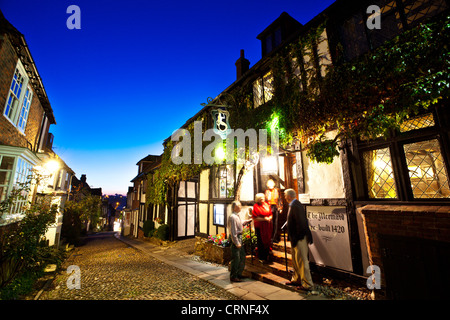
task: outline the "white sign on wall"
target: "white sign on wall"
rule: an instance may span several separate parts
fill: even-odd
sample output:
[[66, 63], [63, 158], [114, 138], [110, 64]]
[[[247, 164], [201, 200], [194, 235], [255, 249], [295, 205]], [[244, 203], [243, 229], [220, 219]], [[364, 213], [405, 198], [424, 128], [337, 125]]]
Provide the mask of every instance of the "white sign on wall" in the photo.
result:
[[307, 206], [307, 215], [313, 238], [313, 244], [309, 246], [311, 260], [318, 264], [337, 268], [353, 272], [352, 265], [347, 216], [345, 207]]

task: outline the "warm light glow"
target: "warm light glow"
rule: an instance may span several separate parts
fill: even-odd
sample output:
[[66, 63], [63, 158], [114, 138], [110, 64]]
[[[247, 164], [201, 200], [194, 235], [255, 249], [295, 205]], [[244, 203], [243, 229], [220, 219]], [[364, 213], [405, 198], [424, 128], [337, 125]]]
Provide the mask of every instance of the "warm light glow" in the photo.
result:
[[279, 129], [279, 118], [278, 114], [274, 113], [272, 116], [272, 118], [269, 124], [269, 127], [271, 131], [272, 132], [278, 129]]
[[273, 156], [268, 156], [270, 157], [266, 157], [262, 158], [262, 163], [261, 168], [262, 174], [277, 174], [278, 170], [277, 161], [277, 157]]
[[215, 155], [216, 159], [220, 160], [224, 160], [225, 158], [225, 151], [222, 145], [221, 145], [217, 147], [215, 151]]
[[58, 161], [54, 160], [49, 160], [44, 164], [44, 168], [51, 173], [52, 173], [56, 172], [59, 168], [60, 166]]

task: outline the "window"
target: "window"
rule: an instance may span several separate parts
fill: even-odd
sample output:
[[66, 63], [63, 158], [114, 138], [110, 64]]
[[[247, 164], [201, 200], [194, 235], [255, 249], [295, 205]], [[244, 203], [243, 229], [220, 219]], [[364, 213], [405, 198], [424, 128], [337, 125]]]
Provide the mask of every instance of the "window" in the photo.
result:
[[448, 176], [445, 169], [445, 165], [439, 144], [438, 139], [434, 139], [403, 145], [411, 186], [414, 198], [450, 198], [450, 193]]
[[213, 198], [232, 198], [234, 195], [234, 165], [221, 165], [213, 168]]
[[[15, 183], [14, 187], [28, 187], [31, 180], [32, 169], [33, 169], [32, 165], [23, 159], [18, 156], [17, 161], [15, 175]], [[24, 206], [28, 203], [28, 198], [29, 190], [24, 190], [21, 194], [19, 198], [15, 200], [12, 207], [11, 206], [10, 214], [14, 215], [15, 214], [19, 214], [23, 213]]]
[[267, 72], [262, 78], [257, 79], [253, 84], [253, 100], [255, 108], [271, 100], [273, 96], [274, 90], [273, 82], [274, 80], [273, 75], [271, 71]]
[[15, 159], [14, 157], [4, 156], [0, 155], [0, 201], [4, 201], [6, 199], [8, 191]]
[[8, 211], [3, 213], [0, 220], [0, 224], [9, 223], [14, 221], [21, 216], [24, 210], [24, 206], [28, 203], [29, 190], [33, 166], [18, 155], [18, 157], [0, 155], [0, 201], [5, 201], [13, 188], [25, 188], [13, 202]]
[[28, 78], [26, 77], [26, 73], [20, 61], [19, 60], [13, 77], [3, 113], [5, 117], [10, 120], [13, 125], [15, 126], [23, 133], [25, 129], [28, 117], [33, 94], [30, 86], [28, 86]]
[[363, 153], [363, 161], [365, 170], [366, 186], [367, 184], [369, 198], [397, 198], [396, 186], [392, 167], [392, 163], [389, 148], [382, 149], [379, 149], [367, 151]]
[[266, 55], [281, 44], [282, 40], [282, 36], [281, 27], [278, 27], [276, 30], [264, 38], [264, 41], [263, 54]]
[[406, 201], [429, 199], [443, 200], [450, 199], [449, 163], [450, 155], [449, 151], [445, 146], [449, 144], [447, 139], [448, 135], [448, 109], [438, 107], [431, 113], [427, 113], [412, 117], [401, 123], [398, 132], [392, 132], [392, 136], [386, 140], [382, 139], [375, 141], [359, 140], [359, 145], [362, 167], [362, 173], [365, 186], [365, 198], [372, 199], [394, 199]]
[[339, 29], [345, 56], [347, 60], [351, 60], [356, 57], [380, 46], [386, 41], [391, 40], [400, 33], [417, 25], [426, 19], [434, 16], [449, 8], [445, 0], [374, 0], [370, 3], [376, 5], [380, 8], [381, 18], [381, 29], [374, 29], [370, 30], [366, 28], [367, 15], [363, 6], [360, 11], [353, 14], [353, 16], [344, 21]]
[[431, 17], [443, 11], [448, 7], [445, 0], [402, 0], [406, 21], [409, 26], [414, 26], [424, 19]]
[[214, 204], [214, 205], [213, 224], [216, 225], [224, 226], [225, 224], [225, 205], [223, 204]]

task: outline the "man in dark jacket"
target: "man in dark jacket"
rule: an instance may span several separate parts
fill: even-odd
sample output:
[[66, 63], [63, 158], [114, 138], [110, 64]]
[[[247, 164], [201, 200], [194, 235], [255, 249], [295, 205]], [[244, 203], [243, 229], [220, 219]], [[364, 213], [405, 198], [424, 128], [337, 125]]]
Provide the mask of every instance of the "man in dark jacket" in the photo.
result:
[[285, 197], [289, 205], [289, 209], [287, 217], [287, 229], [289, 238], [290, 238], [292, 250], [292, 261], [294, 269], [294, 273], [291, 281], [286, 284], [299, 286], [298, 289], [313, 290], [314, 285], [312, 279], [309, 266], [308, 255], [308, 244], [312, 244], [312, 235], [309, 227], [308, 220], [306, 216], [306, 212], [303, 206], [296, 198], [296, 192], [292, 189], [287, 189], [285, 192]]

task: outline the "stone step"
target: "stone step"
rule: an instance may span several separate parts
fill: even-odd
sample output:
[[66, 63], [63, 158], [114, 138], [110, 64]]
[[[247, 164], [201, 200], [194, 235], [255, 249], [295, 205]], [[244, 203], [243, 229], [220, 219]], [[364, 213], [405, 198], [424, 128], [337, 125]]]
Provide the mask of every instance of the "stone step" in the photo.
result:
[[246, 268], [249, 267], [253, 271], [265, 275], [272, 274], [276, 275], [285, 279], [284, 281], [291, 278], [292, 267], [290, 263], [288, 263], [288, 271], [286, 271], [286, 266], [284, 263], [280, 263], [276, 261], [272, 261], [266, 264], [259, 261], [258, 257], [253, 256], [253, 260], [250, 255], [246, 257]]
[[[282, 251], [284, 252], [285, 248], [284, 238], [283, 234], [282, 234], [279, 242], [273, 243], [273, 247], [272, 245], [273, 250]], [[291, 243], [288, 239], [287, 234], [286, 237], [286, 249], [287, 253], [291, 253]]]
[[286, 255], [284, 251], [273, 250], [271, 256], [272, 257], [272, 261], [285, 265], [286, 263], [286, 259], [287, 257], [288, 266], [292, 266], [292, 257], [290, 253], [286, 253]]
[[[272, 262], [268, 265], [260, 263], [257, 257], [253, 257], [253, 262], [250, 256], [247, 256], [245, 269], [243, 274], [256, 280], [264, 282], [281, 288], [286, 289], [297, 292], [294, 286], [287, 286], [285, 283], [291, 279], [291, 273], [286, 271], [286, 266], [276, 262]], [[292, 272], [292, 267], [288, 269]]]

